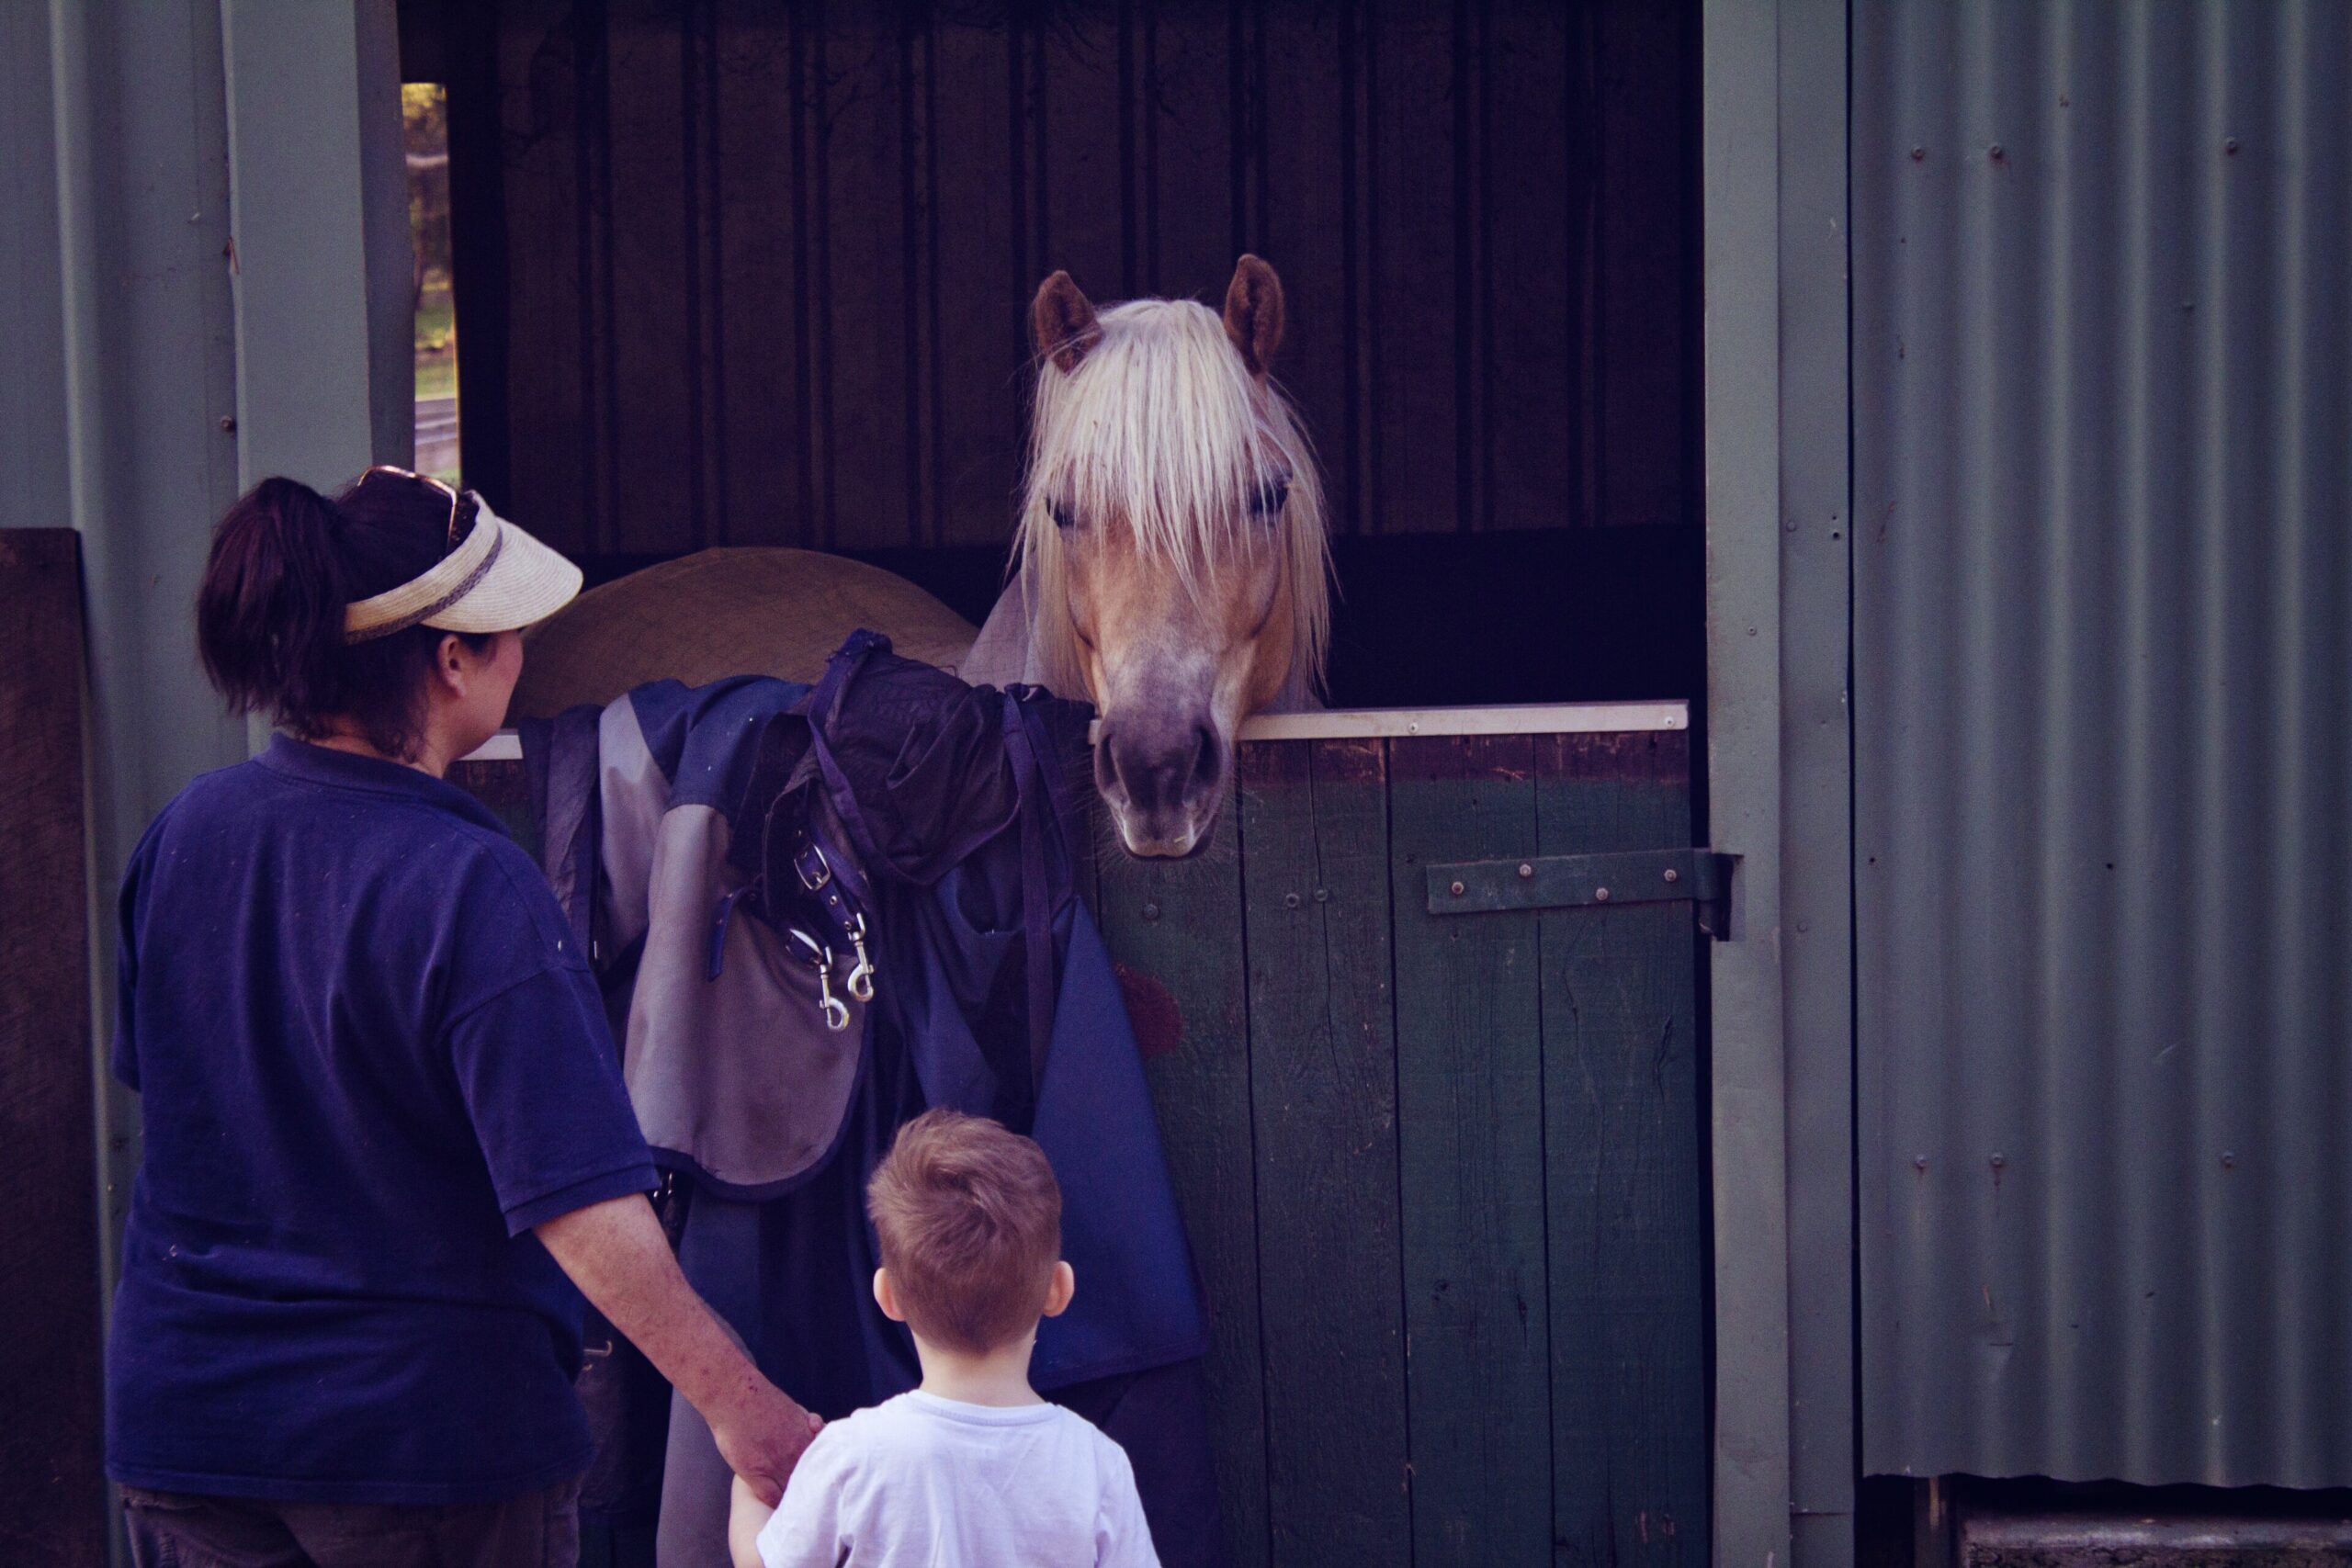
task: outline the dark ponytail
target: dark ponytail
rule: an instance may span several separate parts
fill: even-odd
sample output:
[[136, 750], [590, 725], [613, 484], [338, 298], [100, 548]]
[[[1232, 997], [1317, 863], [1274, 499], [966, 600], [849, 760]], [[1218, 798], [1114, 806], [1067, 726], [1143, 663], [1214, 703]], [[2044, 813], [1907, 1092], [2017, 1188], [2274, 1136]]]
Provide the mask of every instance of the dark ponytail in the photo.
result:
[[282, 719], [333, 709], [321, 702], [322, 679], [342, 649], [346, 590], [334, 557], [331, 534], [337, 523], [331, 502], [306, 485], [287, 478], [269, 478], [234, 505], [218, 525], [198, 598], [198, 650], [207, 674], [235, 712], [275, 711]]
[[[267, 712], [274, 723], [308, 740], [354, 733], [384, 755], [413, 761], [421, 737], [424, 687], [443, 633], [422, 626], [357, 645], [345, 643], [345, 605], [398, 586], [429, 570], [471, 525], [471, 502], [462, 507], [453, 538], [447, 493], [408, 476], [371, 473], [333, 501], [291, 478], [267, 478], [232, 507], [216, 528], [197, 603], [198, 652], [207, 674], [234, 713]], [[485, 649], [491, 638], [469, 637], [469, 645]]]

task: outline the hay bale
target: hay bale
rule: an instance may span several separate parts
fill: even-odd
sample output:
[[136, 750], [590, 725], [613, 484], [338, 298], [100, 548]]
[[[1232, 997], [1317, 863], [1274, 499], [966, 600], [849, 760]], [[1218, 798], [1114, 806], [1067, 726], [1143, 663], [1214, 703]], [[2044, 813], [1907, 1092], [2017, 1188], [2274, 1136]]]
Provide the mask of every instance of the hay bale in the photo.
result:
[[889, 636], [899, 652], [951, 670], [964, 659], [976, 630], [931, 594], [890, 572], [844, 558], [786, 547], [712, 548], [649, 568], [589, 592], [526, 636], [526, 663], [510, 712], [514, 717], [547, 716], [578, 704], [605, 704], [637, 685], [668, 677], [695, 685], [734, 675], [759, 674], [813, 682], [830, 655], [853, 630], [866, 626]]

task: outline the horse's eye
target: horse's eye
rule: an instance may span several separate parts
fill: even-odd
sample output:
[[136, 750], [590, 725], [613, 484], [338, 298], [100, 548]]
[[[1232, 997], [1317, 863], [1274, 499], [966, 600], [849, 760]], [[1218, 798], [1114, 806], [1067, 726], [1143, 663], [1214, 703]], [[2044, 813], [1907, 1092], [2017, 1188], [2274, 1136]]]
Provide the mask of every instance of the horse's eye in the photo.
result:
[[1271, 520], [1280, 516], [1286, 502], [1289, 482], [1287, 479], [1280, 479], [1270, 481], [1261, 489], [1252, 509], [1258, 516]]
[[1074, 519], [1071, 513], [1060, 502], [1049, 499], [1046, 503], [1050, 517], [1057, 528], [1067, 532], [1074, 527]]

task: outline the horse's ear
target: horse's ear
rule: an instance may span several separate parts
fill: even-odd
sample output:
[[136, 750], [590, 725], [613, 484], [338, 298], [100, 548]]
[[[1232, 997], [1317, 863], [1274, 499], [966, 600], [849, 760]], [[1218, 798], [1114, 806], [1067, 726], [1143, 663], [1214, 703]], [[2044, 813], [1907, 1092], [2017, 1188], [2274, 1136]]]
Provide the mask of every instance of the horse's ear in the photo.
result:
[[1039, 353], [1049, 356], [1065, 375], [1075, 370], [1084, 356], [1101, 339], [1102, 332], [1094, 308], [1066, 270], [1057, 270], [1042, 284], [1033, 303], [1033, 322]]
[[1246, 254], [1239, 258], [1225, 300], [1223, 319], [1227, 333], [1251, 375], [1263, 379], [1267, 375], [1284, 332], [1284, 302], [1282, 286], [1273, 267], [1257, 255]]

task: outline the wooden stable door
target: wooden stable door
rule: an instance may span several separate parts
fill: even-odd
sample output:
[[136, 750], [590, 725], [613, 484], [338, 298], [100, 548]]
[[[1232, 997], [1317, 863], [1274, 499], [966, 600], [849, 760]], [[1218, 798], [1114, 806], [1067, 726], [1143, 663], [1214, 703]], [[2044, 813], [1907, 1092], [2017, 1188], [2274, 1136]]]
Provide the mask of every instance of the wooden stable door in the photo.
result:
[[1206, 855], [1173, 867], [1103, 857], [1099, 908], [1112, 950], [1131, 971], [1167, 1149], [1212, 1308], [1211, 1410], [1227, 1540], [1235, 1567], [1704, 1562], [1708, 1551], [1703, 1189], [1697, 948], [1720, 868], [1692, 845], [1690, 736], [1679, 705], [1260, 719], [1240, 751], [1238, 800]]
[[[1681, 705], [1306, 715], [1251, 721], [1240, 749], [1238, 794], [1206, 853], [1176, 865], [1102, 855], [1095, 902], [1109, 945], [1125, 970], [1170, 1164], [1213, 1316], [1208, 1386], [1215, 1456], [1231, 1568], [1496, 1568], [1704, 1563], [1708, 1550], [1705, 1234], [1697, 948], [1724, 886], [1716, 858], [1692, 848], [1690, 733]], [[522, 769], [510, 741], [453, 773], [535, 844]], [[647, 1563], [650, 1542], [591, 1531], [587, 1562]]]

